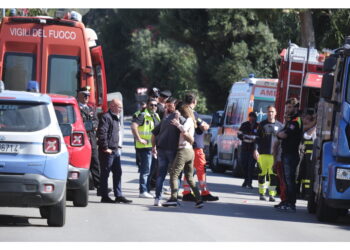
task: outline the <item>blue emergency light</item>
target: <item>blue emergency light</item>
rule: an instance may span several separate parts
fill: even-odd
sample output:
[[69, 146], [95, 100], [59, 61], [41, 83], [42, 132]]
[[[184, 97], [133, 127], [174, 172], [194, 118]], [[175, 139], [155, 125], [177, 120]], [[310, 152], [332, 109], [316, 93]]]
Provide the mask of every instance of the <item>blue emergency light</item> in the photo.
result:
[[29, 81], [27, 84], [27, 91], [30, 92], [34, 92], [38, 93], [39, 91], [39, 83], [36, 81]]

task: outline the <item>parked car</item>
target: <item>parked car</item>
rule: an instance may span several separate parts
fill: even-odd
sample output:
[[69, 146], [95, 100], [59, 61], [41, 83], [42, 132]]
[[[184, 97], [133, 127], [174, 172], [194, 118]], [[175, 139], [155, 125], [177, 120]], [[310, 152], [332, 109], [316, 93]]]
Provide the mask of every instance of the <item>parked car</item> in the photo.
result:
[[216, 145], [216, 138], [218, 133], [218, 129], [221, 119], [222, 116], [224, 112], [223, 110], [220, 110], [213, 113], [211, 118], [210, 127], [206, 134], [205, 135], [205, 145], [204, 152], [206, 156], [207, 163], [209, 163], [210, 157], [210, 152], [214, 150], [214, 146]]
[[2, 90], [0, 85], [0, 206], [15, 207], [38, 207], [43, 218], [47, 218], [47, 222], [49, 226], [62, 226], [65, 224], [66, 211], [66, 188], [68, 168], [68, 152], [57, 120], [52, 102], [49, 96], [44, 94], [16, 91]]
[[92, 124], [84, 124], [83, 120], [77, 100], [73, 97], [64, 95], [50, 94], [51, 99], [53, 103], [58, 122], [60, 126], [69, 154], [69, 165], [67, 185], [67, 200], [73, 201], [73, 205], [79, 207], [85, 207], [88, 205], [89, 189], [89, 172], [91, 157], [91, 146], [85, 127], [92, 129]]

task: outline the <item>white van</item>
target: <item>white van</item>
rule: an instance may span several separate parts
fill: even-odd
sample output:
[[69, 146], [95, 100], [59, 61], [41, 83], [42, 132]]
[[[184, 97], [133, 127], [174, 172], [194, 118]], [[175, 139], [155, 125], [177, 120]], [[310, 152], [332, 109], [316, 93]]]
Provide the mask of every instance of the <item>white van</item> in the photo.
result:
[[241, 81], [233, 83], [226, 104], [223, 116], [220, 123], [216, 142], [210, 156], [210, 167], [213, 172], [224, 172], [228, 169], [232, 169], [234, 176], [242, 176], [242, 170], [239, 165], [239, 155], [241, 142], [238, 137], [237, 133], [242, 123], [248, 120], [248, 114], [253, 111], [256, 112], [259, 121], [266, 119], [266, 110], [269, 105], [274, 105], [275, 101], [277, 84], [278, 79], [265, 79], [255, 78], [252, 74], [249, 77]]

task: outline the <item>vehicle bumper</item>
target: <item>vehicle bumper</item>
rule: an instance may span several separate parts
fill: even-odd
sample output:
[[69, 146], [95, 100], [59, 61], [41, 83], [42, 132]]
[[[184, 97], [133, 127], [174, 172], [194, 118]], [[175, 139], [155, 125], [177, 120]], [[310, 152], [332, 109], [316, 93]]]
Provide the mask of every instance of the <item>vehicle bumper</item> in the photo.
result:
[[[0, 206], [19, 207], [34, 207], [47, 206], [55, 204], [61, 200], [64, 194], [66, 186], [66, 180], [51, 179], [39, 174], [0, 174]], [[44, 192], [44, 184], [51, 184], [54, 188], [52, 192]]]
[[71, 165], [69, 165], [68, 174], [67, 185], [67, 189], [69, 190], [80, 189], [89, 179], [89, 169], [83, 168], [78, 168]]

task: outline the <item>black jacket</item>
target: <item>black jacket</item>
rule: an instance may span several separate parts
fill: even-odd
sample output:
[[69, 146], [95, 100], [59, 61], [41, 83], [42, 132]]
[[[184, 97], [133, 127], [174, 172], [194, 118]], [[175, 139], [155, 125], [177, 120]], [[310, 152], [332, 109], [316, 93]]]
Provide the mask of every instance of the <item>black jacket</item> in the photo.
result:
[[244, 151], [254, 151], [255, 147], [255, 140], [257, 135], [258, 123], [251, 124], [249, 123], [251, 122], [247, 121], [243, 123], [242, 123], [239, 129], [238, 133], [238, 137], [241, 141], [242, 139], [242, 145], [241, 150]]
[[[96, 112], [92, 107], [85, 105], [87, 106], [83, 106], [79, 104], [79, 106], [83, 120], [85, 127], [87, 131], [92, 148], [97, 148], [96, 133], [97, 132], [95, 132], [98, 127], [98, 120]], [[89, 130], [87, 125], [86, 124], [87, 122], [91, 122], [92, 126], [89, 127], [93, 130]]]
[[118, 148], [119, 141], [120, 121], [117, 116], [108, 111], [101, 116], [101, 118], [98, 129], [98, 139], [99, 149], [102, 150], [111, 149], [115, 152]]

